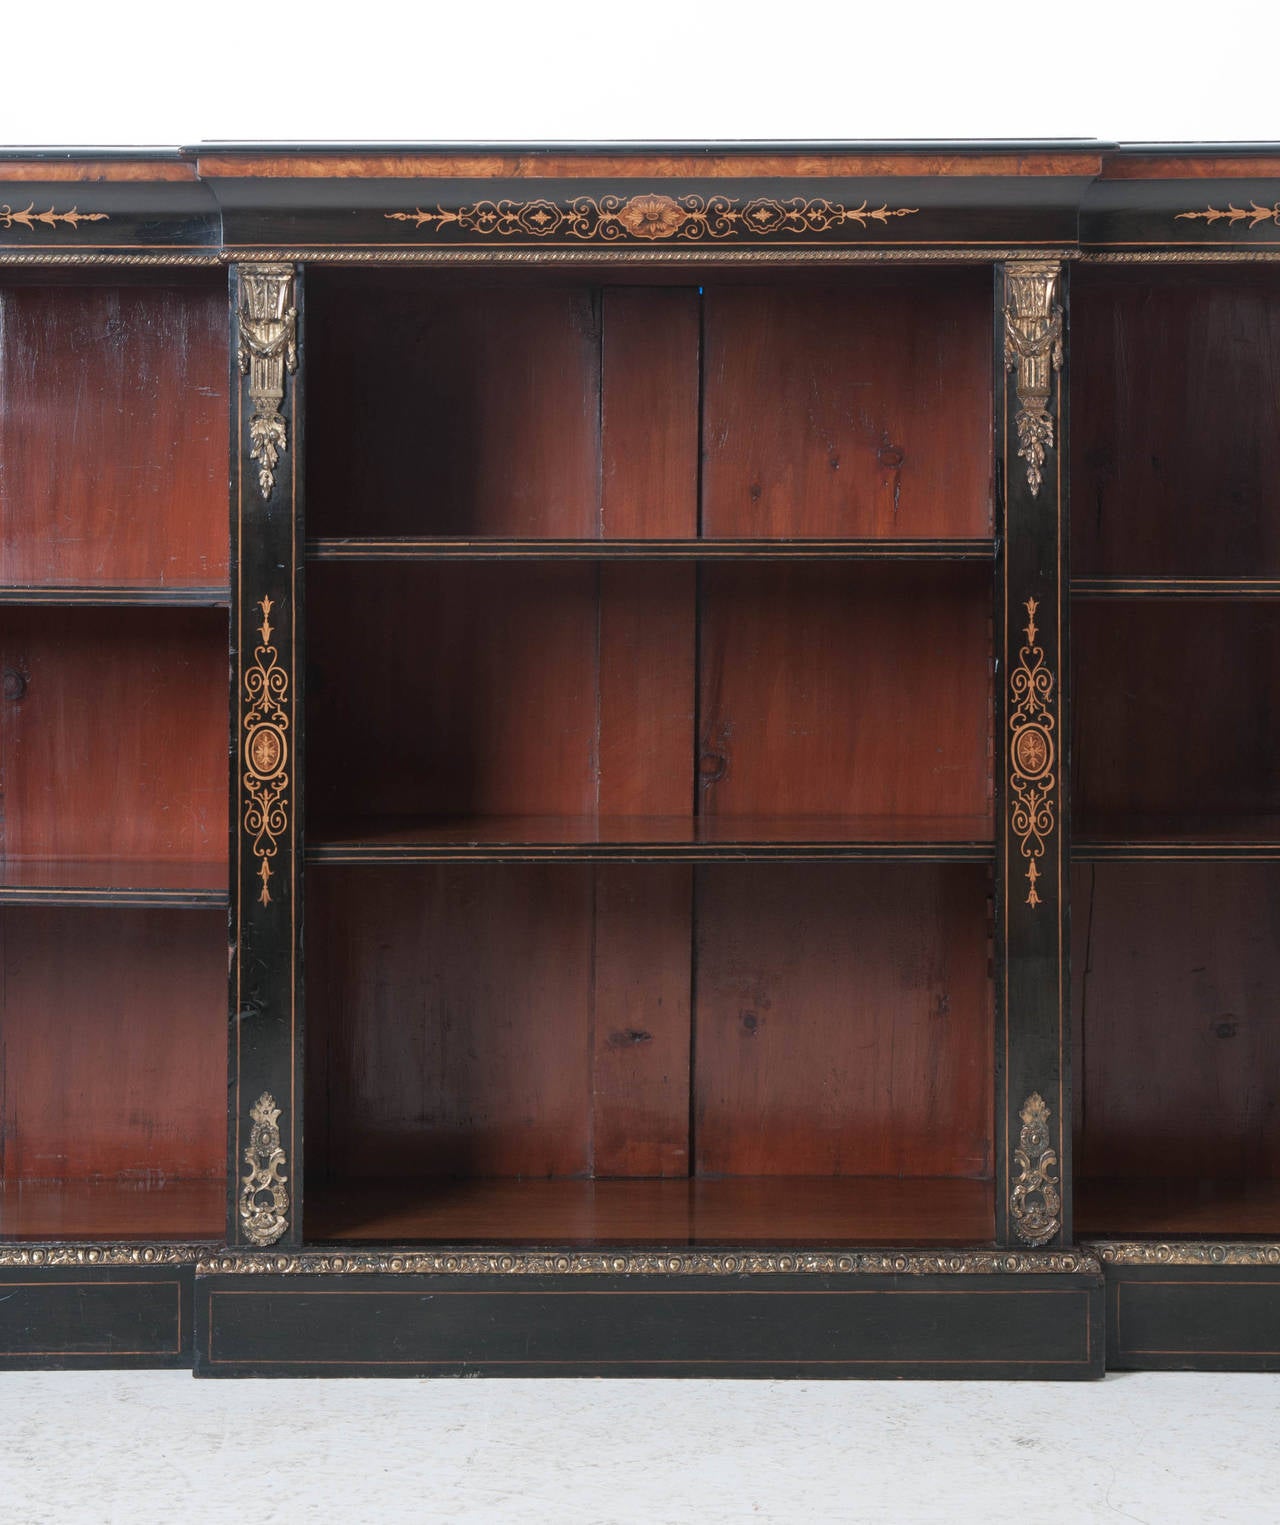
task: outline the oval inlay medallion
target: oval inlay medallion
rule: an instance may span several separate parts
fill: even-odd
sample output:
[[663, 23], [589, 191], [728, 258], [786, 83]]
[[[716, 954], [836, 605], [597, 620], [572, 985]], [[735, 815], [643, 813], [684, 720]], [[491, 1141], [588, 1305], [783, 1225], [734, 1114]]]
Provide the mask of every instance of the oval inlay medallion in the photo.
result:
[[246, 760], [250, 769], [257, 777], [265, 779], [273, 777], [283, 769], [287, 753], [285, 740], [280, 728], [268, 723], [260, 723], [251, 730], [246, 740]]
[[1049, 770], [1053, 762], [1053, 747], [1052, 740], [1047, 731], [1037, 723], [1031, 722], [1020, 727], [1013, 737], [1012, 754], [1014, 764], [1021, 776], [1032, 780], [1040, 778]]

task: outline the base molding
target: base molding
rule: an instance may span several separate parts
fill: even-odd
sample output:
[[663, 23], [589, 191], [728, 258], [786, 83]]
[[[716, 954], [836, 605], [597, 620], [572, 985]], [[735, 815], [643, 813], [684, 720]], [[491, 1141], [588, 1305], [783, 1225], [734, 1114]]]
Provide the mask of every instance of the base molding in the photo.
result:
[[1092, 1246], [1105, 1269], [1108, 1370], [1280, 1371], [1280, 1246], [1274, 1243], [1213, 1241], [1112, 1242]]
[[59, 1250], [41, 1254], [26, 1265], [0, 1264], [0, 1370], [134, 1368], [180, 1368], [192, 1366], [195, 1252], [183, 1260], [166, 1250], [148, 1262], [123, 1252], [116, 1263], [105, 1249], [79, 1261]]
[[973, 1269], [988, 1252], [957, 1252], [950, 1271], [938, 1271], [935, 1252], [903, 1252], [882, 1257], [929, 1270], [835, 1271], [816, 1268], [826, 1257], [748, 1251], [714, 1256], [721, 1269], [690, 1271], [688, 1251], [643, 1257], [647, 1270], [617, 1273], [611, 1266], [633, 1256], [542, 1256], [578, 1269], [535, 1270], [519, 1255], [502, 1256], [502, 1270], [471, 1269], [476, 1257], [461, 1251], [457, 1270], [415, 1269], [416, 1251], [323, 1255], [273, 1257], [214, 1257], [196, 1273], [196, 1375], [613, 1376], [776, 1378], [924, 1377], [1085, 1378], [1101, 1376], [1104, 1344], [1102, 1282], [1096, 1262], [1074, 1255], [1070, 1272], [1054, 1268], [1055, 1258], [1011, 1254], [1007, 1271]]

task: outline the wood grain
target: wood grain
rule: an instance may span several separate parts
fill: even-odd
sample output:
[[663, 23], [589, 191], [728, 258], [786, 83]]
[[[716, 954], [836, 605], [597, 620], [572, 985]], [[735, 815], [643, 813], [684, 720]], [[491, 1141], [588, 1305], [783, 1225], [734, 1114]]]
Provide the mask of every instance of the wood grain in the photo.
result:
[[336, 870], [313, 877], [308, 896], [308, 1087], [312, 1116], [325, 1119], [320, 1137], [309, 1136], [309, 1170], [317, 1176], [585, 1176], [590, 1164], [592, 869], [577, 866], [465, 867]]
[[700, 301], [694, 288], [619, 287], [603, 291], [601, 536], [605, 538], [692, 538], [698, 534], [698, 434], [700, 371]]
[[356, 1241], [464, 1243], [710, 1245], [979, 1245], [994, 1238], [993, 1190], [989, 1182], [956, 1179], [814, 1178], [772, 1177], [715, 1180], [677, 1180], [352, 1182], [312, 1188], [309, 1197], [309, 1232], [315, 1241]]
[[1274, 485], [1280, 473], [1280, 434], [1274, 426], [1275, 377], [1280, 373], [1280, 271], [1270, 268], [1215, 269], [1211, 280], [1190, 269], [1080, 267], [1072, 275], [1072, 365], [1090, 381], [1072, 393], [1072, 567], [1078, 575], [1273, 576], [1280, 572], [1280, 517], [1273, 511]]
[[317, 816], [420, 815], [428, 816], [666, 814], [689, 811], [692, 796], [694, 573], [689, 565], [594, 568], [591, 564], [340, 566], [313, 569], [310, 580], [310, 799]]
[[592, 1173], [597, 1177], [687, 1176], [689, 1172], [689, 1103], [692, 885], [694, 869], [683, 865], [630, 866], [604, 865], [594, 871], [594, 986], [592, 1000]]
[[987, 871], [974, 866], [716, 865], [699, 869], [695, 1057], [695, 1160], [699, 1174], [987, 1177], [992, 1169], [992, 994], [986, 951]]
[[[116, 1180], [140, 1188], [182, 1180], [225, 1180], [226, 1012], [227, 933], [225, 911], [6, 908], [0, 914], [3, 949], [3, 1074], [0, 1078], [0, 1150], [6, 1181]], [[120, 1233], [132, 1231], [127, 1220], [118, 1225]]]
[[920, 274], [865, 273], [840, 287], [706, 286], [705, 331], [703, 533], [709, 537], [764, 536], [983, 536], [991, 533], [991, 299], [988, 276], [977, 270]]
[[595, 537], [599, 534], [600, 314], [590, 287], [491, 285], [465, 287], [318, 271], [308, 288], [308, 518], [313, 534], [398, 534]]
[[990, 715], [991, 711], [990, 578], [981, 569], [908, 567], [877, 569], [778, 564], [756, 567], [711, 565], [702, 569], [700, 810], [714, 815], [852, 815], [988, 817], [991, 810]]
[[1231, 836], [1230, 820], [1272, 816], [1280, 809], [1280, 709], [1266, 701], [1280, 677], [1280, 611], [1274, 602], [1148, 601], [1084, 603], [1073, 609], [1074, 704], [1073, 709], [1073, 810], [1078, 836], [1117, 835], [1126, 816], [1133, 816], [1136, 831], [1146, 816], [1226, 817], [1223, 836]]
[[723, 149], [700, 153], [610, 152], [567, 154], [552, 151], [519, 153], [290, 153], [200, 154], [197, 164], [200, 178], [396, 179], [400, 178], [519, 179], [596, 177], [610, 180], [664, 177], [827, 177], [888, 175], [967, 177], [978, 176], [1090, 176], [1098, 173], [1102, 160], [1100, 152], [1031, 152], [1002, 154], [953, 152], [795, 153]]
[[[1280, 1132], [1275, 1125], [1275, 1098], [1280, 1088], [1280, 1025], [1275, 1018], [1275, 985], [1280, 956], [1280, 865], [1260, 863], [1101, 863], [1073, 868], [1073, 1019], [1077, 1048], [1077, 1168], [1082, 1176], [1121, 1180], [1157, 1177], [1186, 1184], [1191, 1204], [1196, 1180], [1215, 1177], [1240, 1184], [1280, 1179]], [[1217, 1227], [1231, 1229], [1229, 1215]]]
[[697, 638], [696, 571], [693, 566], [612, 565], [599, 568], [598, 785], [595, 804], [600, 815], [686, 815], [692, 810]]
[[12, 287], [0, 292], [0, 372], [4, 377], [5, 403], [0, 423], [0, 583], [69, 584], [226, 585], [228, 574], [227, 465], [228, 440], [226, 292], [217, 273], [179, 286], [104, 286]]
[[3, 759], [5, 855], [9, 858], [225, 861], [227, 838], [227, 628], [225, 612], [198, 610], [7, 609], [0, 616], [0, 659], [8, 676], [8, 696], [0, 700], [0, 755]]
[[202, 1180], [122, 1180], [26, 1181], [9, 1178], [0, 1183], [0, 1240], [113, 1242], [118, 1241], [178, 1241], [215, 1246], [224, 1240], [226, 1223], [226, 1181], [221, 1177]]

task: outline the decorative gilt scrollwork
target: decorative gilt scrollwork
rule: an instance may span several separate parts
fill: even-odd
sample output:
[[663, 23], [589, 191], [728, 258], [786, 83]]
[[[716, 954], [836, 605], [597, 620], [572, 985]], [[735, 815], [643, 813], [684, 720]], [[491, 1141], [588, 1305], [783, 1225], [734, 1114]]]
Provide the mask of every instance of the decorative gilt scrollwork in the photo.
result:
[[44, 225], [55, 232], [59, 224], [68, 226], [74, 231], [78, 231], [79, 224], [109, 220], [109, 214], [101, 212], [89, 213], [80, 213], [76, 207], [64, 212], [59, 212], [51, 205], [47, 211], [37, 213], [33, 202], [25, 209], [14, 211], [9, 204], [0, 205], [0, 227], [7, 231], [17, 225], [35, 233], [37, 223]]
[[1039, 493], [1046, 450], [1054, 446], [1054, 424], [1049, 408], [1053, 374], [1062, 368], [1063, 312], [1054, 300], [1061, 269], [1056, 261], [1011, 261], [1006, 264], [1005, 335], [1005, 369], [1016, 370], [1018, 456], [1026, 462], [1028, 483], [1033, 496]]
[[484, 236], [549, 238], [556, 235], [581, 240], [720, 240], [745, 232], [757, 235], [823, 233], [853, 226], [863, 228], [919, 213], [917, 208], [870, 208], [866, 199], [854, 208], [820, 197], [756, 197], [746, 201], [722, 194], [671, 196], [663, 192], [633, 195], [578, 196], [562, 203], [545, 199], [481, 201], [452, 210], [438, 205], [435, 210], [391, 211], [383, 216], [435, 233], [448, 226]]
[[1043, 903], [1036, 887], [1041, 876], [1038, 864], [1045, 854], [1047, 841], [1055, 829], [1055, 755], [1054, 676], [1036, 639], [1039, 632], [1034, 618], [1039, 602], [1029, 598], [1022, 606], [1027, 610], [1024, 641], [1010, 675], [1010, 825], [1020, 844], [1021, 855], [1028, 863], [1026, 877], [1030, 886], [1025, 902], [1034, 908]]
[[453, 1251], [362, 1251], [260, 1254], [243, 1252], [211, 1251], [197, 1263], [199, 1274], [244, 1276], [491, 1275], [520, 1278], [551, 1275], [677, 1277], [833, 1275], [950, 1276], [1100, 1274], [1100, 1263], [1090, 1254], [1077, 1251], [972, 1250], [912, 1251], [779, 1251], [752, 1249], [704, 1252], [674, 1251]]
[[1209, 206], [1201, 211], [1187, 211], [1175, 215], [1175, 220], [1202, 220], [1211, 225], [1225, 219], [1229, 227], [1247, 219], [1250, 229], [1270, 221], [1280, 227], [1280, 201], [1269, 207], [1260, 205], [1254, 200], [1249, 209], [1236, 208], [1233, 203], [1228, 203], [1228, 209], [1222, 210]]
[[1050, 1109], [1037, 1091], [1028, 1096], [1019, 1114], [1022, 1120], [1018, 1147], [1012, 1156], [1016, 1170], [1010, 1200], [1010, 1215], [1017, 1234], [1028, 1244], [1038, 1246], [1045, 1244], [1060, 1231], [1061, 1200], [1058, 1179], [1051, 1173], [1058, 1160], [1056, 1151], [1050, 1147], [1049, 1121]]
[[260, 901], [264, 906], [271, 903], [271, 862], [289, 825], [288, 714], [290, 679], [271, 640], [273, 629], [269, 617], [274, 601], [265, 596], [257, 603], [263, 614], [259, 632], [261, 638], [243, 678], [244, 783], [245, 797], [243, 827], [252, 840], [251, 849], [259, 861]]
[[254, 1245], [267, 1246], [278, 1241], [288, 1226], [289, 1197], [284, 1170], [287, 1157], [282, 1146], [278, 1124], [280, 1110], [270, 1093], [264, 1093], [250, 1110], [251, 1126], [250, 1141], [243, 1154], [247, 1170], [242, 1180], [239, 1211], [245, 1239]]
[[241, 373], [249, 376], [251, 459], [259, 463], [259, 485], [263, 499], [271, 497], [280, 454], [287, 448], [286, 426], [280, 410], [285, 395], [286, 373], [297, 372], [297, 313], [293, 303], [294, 269], [289, 264], [247, 264], [240, 266], [240, 289], [238, 361]]

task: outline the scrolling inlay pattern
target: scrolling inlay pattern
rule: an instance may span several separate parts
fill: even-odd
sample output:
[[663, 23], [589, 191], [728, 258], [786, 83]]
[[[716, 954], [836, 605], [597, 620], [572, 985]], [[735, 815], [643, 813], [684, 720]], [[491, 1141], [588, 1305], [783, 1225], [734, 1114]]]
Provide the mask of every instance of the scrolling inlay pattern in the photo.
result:
[[258, 462], [260, 492], [266, 500], [274, 488], [276, 467], [281, 453], [287, 448], [286, 426], [280, 410], [285, 395], [286, 373], [297, 372], [297, 312], [293, 303], [294, 269], [289, 264], [246, 264], [241, 267], [241, 292], [237, 357], [241, 373], [249, 376], [251, 460]]
[[269, 616], [274, 602], [265, 595], [257, 604], [262, 613], [259, 644], [254, 648], [253, 660], [243, 677], [244, 701], [244, 830], [252, 839], [252, 851], [259, 861], [260, 904], [271, 904], [271, 862], [289, 825], [288, 785], [289, 675], [281, 664], [276, 646], [270, 642], [273, 631]]
[[264, 1093], [250, 1110], [251, 1125], [250, 1140], [243, 1156], [247, 1169], [242, 1181], [240, 1197], [240, 1215], [245, 1238], [254, 1245], [267, 1246], [276, 1242], [288, 1227], [289, 1196], [284, 1171], [286, 1159], [278, 1125], [280, 1110], [270, 1093]]
[[413, 223], [417, 229], [435, 233], [448, 226], [479, 235], [550, 237], [558, 235], [581, 240], [684, 240], [725, 239], [744, 232], [757, 235], [823, 233], [855, 226], [862, 229], [919, 213], [919, 208], [871, 208], [865, 198], [856, 208], [821, 197], [756, 197], [744, 203], [740, 198], [723, 195], [673, 197], [663, 193], [624, 195], [580, 196], [561, 203], [545, 199], [481, 201], [452, 210], [439, 206], [434, 210], [393, 211], [383, 214], [389, 220]]
[[1023, 605], [1027, 612], [1025, 639], [1010, 677], [1010, 827], [1019, 839], [1021, 855], [1027, 862], [1028, 893], [1025, 902], [1033, 908], [1043, 903], [1037, 887], [1041, 876], [1039, 865], [1055, 827], [1055, 717], [1053, 712], [1054, 676], [1036, 639], [1039, 631], [1034, 619], [1039, 602], [1029, 598]]
[[1051, 1111], [1037, 1091], [1029, 1095], [1020, 1112], [1022, 1122], [1018, 1148], [1014, 1151], [1013, 1162], [1017, 1170], [1010, 1199], [1010, 1215], [1019, 1236], [1027, 1243], [1038, 1246], [1047, 1243], [1060, 1229], [1061, 1200], [1058, 1179], [1051, 1173], [1058, 1159], [1056, 1151], [1050, 1147], [1049, 1119]]
[[1061, 268], [1055, 261], [1011, 261], [1006, 265], [1005, 338], [1004, 354], [1006, 369], [1016, 371], [1016, 390], [1019, 406], [1015, 421], [1019, 441], [1018, 456], [1026, 462], [1027, 481], [1033, 497], [1039, 494], [1046, 451], [1054, 446], [1054, 423], [1049, 408], [1053, 376], [1062, 366], [1063, 312], [1054, 299]]

